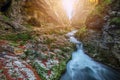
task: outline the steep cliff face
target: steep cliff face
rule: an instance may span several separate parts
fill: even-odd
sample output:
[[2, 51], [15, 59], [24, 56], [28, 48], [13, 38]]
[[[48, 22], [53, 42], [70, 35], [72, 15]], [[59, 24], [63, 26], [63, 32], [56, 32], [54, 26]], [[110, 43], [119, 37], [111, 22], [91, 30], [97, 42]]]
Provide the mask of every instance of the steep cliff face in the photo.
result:
[[25, 3], [24, 7], [23, 5], [23, 10], [24, 18], [28, 23], [34, 26], [42, 26], [40, 25], [46, 22], [52, 22], [50, 21], [54, 22], [57, 22], [56, 17], [56, 16], [53, 11], [52, 9], [51, 11], [51, 7], [49, 1], [43, 0], [30, 0], [32, 1], [26, 0]]
[[[82, 40], [85, 45], [86, 51], [88, 54], [89, 55], [96, 59], [96, 60], [108, 65], [113, 66], [111, 67], [119, 68], [120, 70], [120, 35], [119, 37], [120, 33], [120, 4], [119, 6], [120, 2], [119, 0], [108, 0], [107, 5], [102, 5], [105, 4], [106, 2], [104, 3], [104, 1], [99, 4], [95, 9], [87, 18], [86, 22], [85, 22], [86, 27], [84, 33], [85, 34], [78, 33], [77, 35], [80, 40]], [[81, 29], [80, 31], [82, 31]], [[79, 35], [81, 36], [78, 36]]]
[[22, 30], [20, 31], [24, 30], [25, 27], [24, 24], [29, 24], [33, 26], [41, 26], [42, 23], [49, 22], [57, 23], [58, 22], [55, 14], [48, 4], [46, 1], [47, 0], [29, 0], [31, 1], [27, 0], [1, 0], [0, 3], [0, 14], [1, 12], [0, 18], [1, 16], [0, 20], [1, 24], [0, 25], [3, 26], [7, 27], [7, 29], [10, 28], [14, 30]]

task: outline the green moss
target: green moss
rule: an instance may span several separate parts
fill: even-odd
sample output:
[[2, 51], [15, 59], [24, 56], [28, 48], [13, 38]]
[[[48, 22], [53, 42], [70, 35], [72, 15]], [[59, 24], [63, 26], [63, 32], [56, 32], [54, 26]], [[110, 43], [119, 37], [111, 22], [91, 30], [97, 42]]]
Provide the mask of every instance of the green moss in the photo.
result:
[[91, 53], [89, 54], [92, 55], [98, 53], [98, 47], [96, 47], [96, 45], [89, 43], [84, 43], [84, 45], [85, 49], [89, 52], [87, 53]]
[[104, 0], [103, 4], [104, 3], [106, 5], [108, 5], [112, 3], [112, 0]]
[[66, 64], [67, 60], [65, 61], [61, 61], [61, 63], [59, 63], [59, 65], [54, 66], [52, 69], [55, 74], [53, 78], [50, 80], [59, 80], [61, 76], [61, 74], [65, 71], [66, 67]]
[[4, 21], [9, 21], [10, 20], [9, 17], [8, 17], [4, 15], [3, 17]]
[[76, 37], [84, 38], [82, 37], [86, 36], [87, 31], [86, 26], [84, 26], [80, 28], [76, 34]]
[[98, 5], [94, 11], [94, 14], [101, 16], [103, 15], [101, 14], [104, 10], [105, 7], [101, 5], [99, 7]]
[[91, 13], [91, 15], [96, 15], [103, 16], [103, 15], [106, 11], [108, 5], [112, 3], [112, 0], [105, 0], [100, 2], [102, 3], [98, 5], [97, 5]]
[[115, 17], [113, 18], [112, 18], [110, 22], [114, 24], [119, 24], [120, 26], [120, 17]]
[[[54, 73], [49, 79], [50, 80], [59, 80], [61, 76], [65, 71], [67, 62], [70, 60], [71, 56], [68, 57], [70, 58], [67, 58], [63, 59], [63, 58], [60, 60], [59, 61], [60, 63], [53, 66], [50, 70], [51, 71]], [[42, 80], [49, 80], [45, 78], [47, 77], [44, 75], [48, 74], [49, 69], [48, 71], [47, 69], [42, 67], [38, 62], [34, 62], [33, 65], [33, 66], [39, 75]], [[63, 54], [65, 54], [64, 52]], [[59, 57], [60, 59], [60, 56]]]
[[15, 42], [18, 41], [26, 41], [34, 38], [32, 37], [30, 32], [25, 32], [23, 33], [19, 33], [15, 34], [11, 33], [13, 34], [2, 35], [1, 34], [0, 39], [4, 40], [15, 41]]
[[40, 66], [37, 62], [35, 62], [33, 63], [33, 67], [34, 67], [41, 78], [43, 80], [47, 80], [43, 74], [47, 73], [47, 70], [46, 70]]
[[57, 40], [54, 38], [46, 38], [43, 43], [46, 44], [50, 44], [55, 41]]
[[4, 70], [0, 69], [0, 73], [4, 72], [2, 71]]
[[32, 29], [33, 26], [29, 24], [24, 24], [25, 27], [29, 29]]

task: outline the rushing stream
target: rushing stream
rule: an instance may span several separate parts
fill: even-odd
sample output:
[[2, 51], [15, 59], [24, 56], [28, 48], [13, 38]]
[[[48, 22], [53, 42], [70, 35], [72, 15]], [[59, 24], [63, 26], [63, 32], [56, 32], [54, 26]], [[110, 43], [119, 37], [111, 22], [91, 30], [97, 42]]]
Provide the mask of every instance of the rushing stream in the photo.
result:
[[67, 64], [67, 69], [66, 73], [62, 76], [60, 80], [120, 80], [120, 72], [117, 71], [111, 68], [99, 63], [94, 61], [94, 60], [84, 53], [83, 47], [82, 43], [75, 38], [74, 35], [77, 31], [76, 29], [75, 31], [73, 31], [67, 34], [68, 38], [69, 36], [70, 42], [77, 44], [76, 45], [77, 49], [76, 51], [72, 53], [72, 60], [70, 60]]

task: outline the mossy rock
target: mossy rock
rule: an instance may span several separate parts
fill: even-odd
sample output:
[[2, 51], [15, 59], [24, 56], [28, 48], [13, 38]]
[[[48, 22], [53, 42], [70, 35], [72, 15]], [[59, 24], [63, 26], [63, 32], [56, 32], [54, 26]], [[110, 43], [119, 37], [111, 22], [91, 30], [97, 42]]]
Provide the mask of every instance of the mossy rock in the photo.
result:
[[110, 24], [120, 25], [120, 17], [115, 17], [113, 18], [112, 18], [110, 22], [112, 23]]

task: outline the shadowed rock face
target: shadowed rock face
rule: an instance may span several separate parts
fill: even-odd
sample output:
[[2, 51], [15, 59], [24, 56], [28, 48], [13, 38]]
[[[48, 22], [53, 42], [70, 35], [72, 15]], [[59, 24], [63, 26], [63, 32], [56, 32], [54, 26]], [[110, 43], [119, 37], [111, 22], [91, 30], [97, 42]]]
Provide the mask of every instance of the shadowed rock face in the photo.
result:
[[54, 10], [50, 8], [52, 8], [51, 2], [50, 4], [49, 0], [48, 1], [44, 0], [30, 0], [32, 1], [27, 0], [24, 2], [25, 6], [24, 4], [23, 9], [24, 13], [23, 11], [24, 16], [28, 23], [32, 25], [33, 26], [39, 26], [40, 28], [41, 24], [41, 23], [48, 22], [59, 23], [57, 21], [57, 17], [53, 11]]
[[7, 0], [0, 0], [0, 11], [1, 9], [7, 2]]
[[11, 4], [11, 0], [1, 0], [0, 3], [0, 11], [4, 12], [7, 11]]
[[98, 15], [92, 15], [94, 16], [89, 16], [86, 21], [86, 24], [87, 28], [92, 29], [98, 29], [98, 30], [102, 29], [105, 22], [105, 20], [103, 19], [104, 18]]

